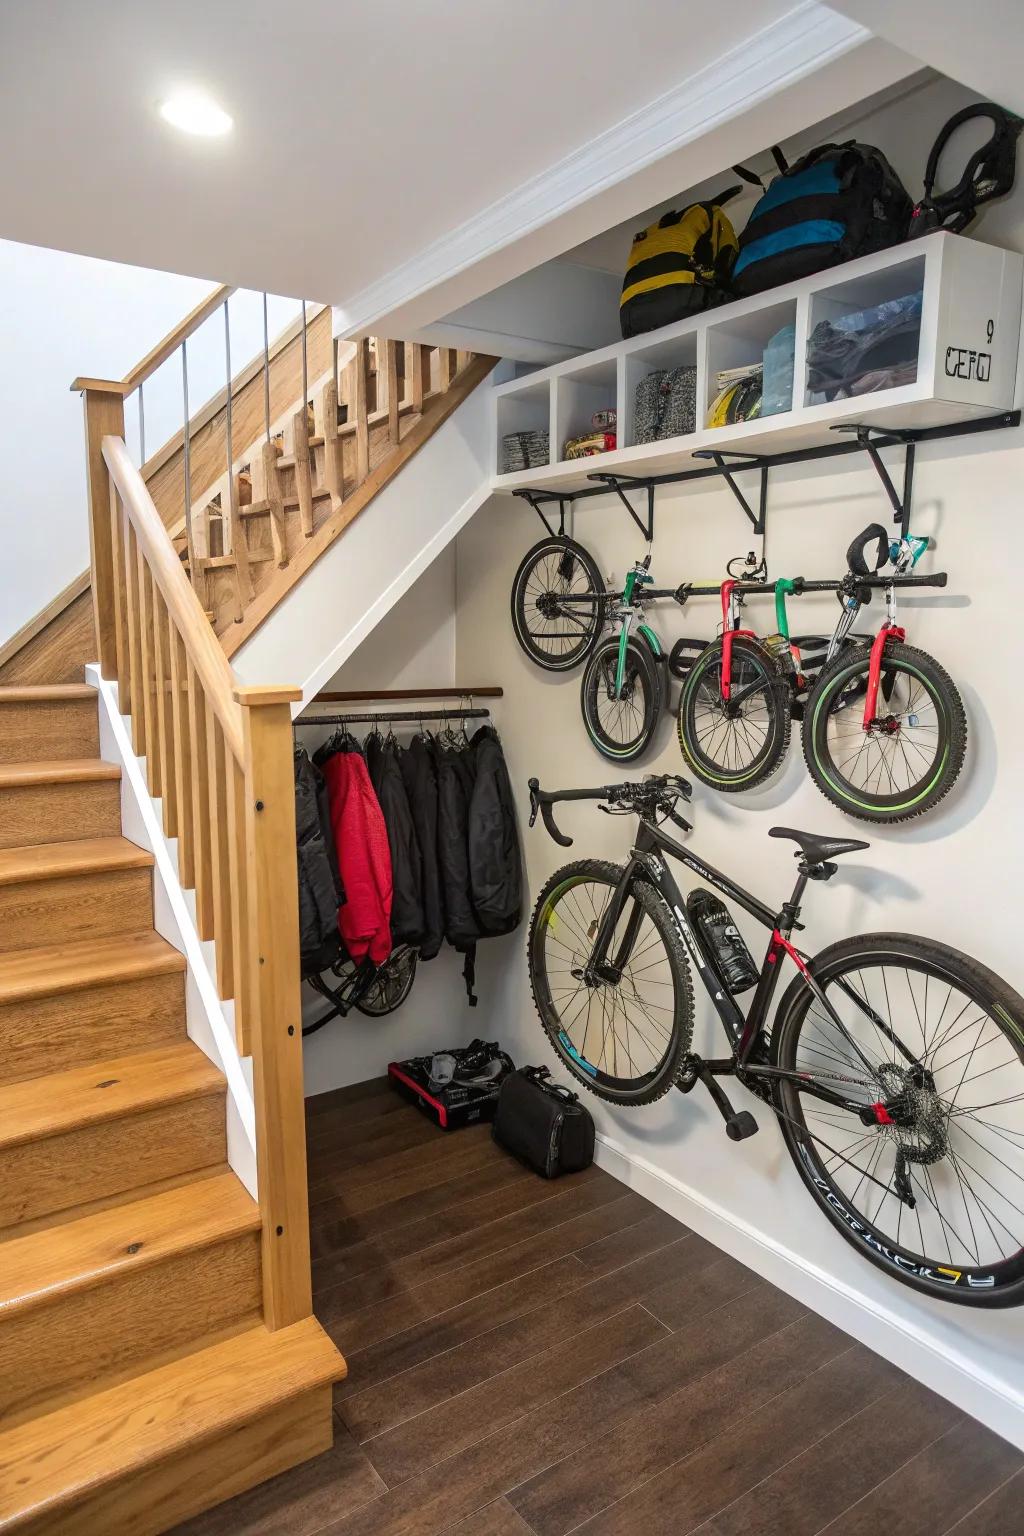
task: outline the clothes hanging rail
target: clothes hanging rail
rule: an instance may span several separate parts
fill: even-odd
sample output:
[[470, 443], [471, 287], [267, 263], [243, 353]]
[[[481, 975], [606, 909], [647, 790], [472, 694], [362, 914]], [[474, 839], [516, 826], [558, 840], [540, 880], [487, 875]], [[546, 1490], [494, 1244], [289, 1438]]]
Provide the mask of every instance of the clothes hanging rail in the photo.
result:
[[417, 711], [380, 711], [363, 714], [336, 714], [299, 717], [293, 721], [293, 729], [317, 725], [391, 724], [397, 722], [421, 723], [490, 718], [490, 709], [483, 707], [461, 707], [457, 705], [445, 710]]

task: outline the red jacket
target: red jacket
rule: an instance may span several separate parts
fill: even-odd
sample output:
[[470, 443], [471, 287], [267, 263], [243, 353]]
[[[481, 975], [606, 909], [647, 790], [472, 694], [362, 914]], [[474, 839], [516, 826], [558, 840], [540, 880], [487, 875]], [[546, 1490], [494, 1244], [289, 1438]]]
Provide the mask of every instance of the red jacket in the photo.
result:
[[328, 786], [332, 824], [346, 900], [339, 910], [338, 928], [352, 958], [358, 961], [367, 956], [379, 965], [391, 954], [390, 918], [392, 899], [392, 869], [386, 825], [363, 758], [357, 751], [337, 751], [320, 766]]

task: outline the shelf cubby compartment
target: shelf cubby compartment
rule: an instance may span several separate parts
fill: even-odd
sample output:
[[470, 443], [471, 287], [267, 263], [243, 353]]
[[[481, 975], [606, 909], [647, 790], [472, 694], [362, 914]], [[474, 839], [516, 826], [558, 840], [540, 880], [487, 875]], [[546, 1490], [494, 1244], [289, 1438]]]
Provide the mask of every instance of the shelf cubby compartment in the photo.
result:
[[[658, 333], [653, 333], [647, 338], [634, 339], [631, 350], [623, 356], [623, 379], [619, 426], [620, 430], [619, 447], [631, 447], [637, 444], [636, 394], [638, 387], [644, 378], [655, 372], [666, 372], [683, 367], [697, 367], [698, 353], [698, 332], [691, 331], [658, 339]], [[694, 431], [701, 425], [699, 418], [695, 423]]]
[[[794, 327], [794, 345], [797, 323], [797, 302], [795, 298], [761, 303], [755, 307], [745, 304], [742, 313], [731, 313], [729, 308], [721, 309], [721, 319], [712, 318], [707, 330], [707, 363], [704, 398], [701, 403], [699, 427], [707, 425], [711, 408], [719, 392], [718, 375], [723, 372], [763, 364], [766, 347], [788, 327]], [[792, 380], [787, 392], [792, 408]]]
[[552, 401], [551, 380], [547, 377], [525, 381], [516, 381], [503, 387], [496, 397], [497, 450], [496, 473], [500, 475], [506, 473], [506, 458], [505, 439], [509, 434], [541, 432], [549, 434], [549, 450], [547, 462], [551, 462]]
[[[810, 364], [815, 331], [824, 323], [850, 335], [881, 320], [880, 306], [916, 299], [917, 308], [903, 310], [908, 329], [906, 351], [907, 363], [894, 383], [883, 388], [916, 384], [923, 316], [923, 305], [927, 264], [923, 254], [913, 255], [913, 247], [906, 247], [907, 257], [880, 268], [845, 278], [839, 268], [834, 282], [811, 293], [808, 298], [807, 367], [805, 371], [804, 405], [814, 406], [827, 401], [827, 393], [811, 389]], [[882, 392], [877, 386], [869, 393], [876, 394]], [[892, 310], [891, 316], [898, 319], [898, 311]]]
[[591, 433], [591, 419], [596, 411], [618, 410], [617, 375], [617, 360], [613, 356], [599, 358], [582, 366], [558, 373], [553, 380], [554, 390], [552, 460], [563, 460], [567, 439]]

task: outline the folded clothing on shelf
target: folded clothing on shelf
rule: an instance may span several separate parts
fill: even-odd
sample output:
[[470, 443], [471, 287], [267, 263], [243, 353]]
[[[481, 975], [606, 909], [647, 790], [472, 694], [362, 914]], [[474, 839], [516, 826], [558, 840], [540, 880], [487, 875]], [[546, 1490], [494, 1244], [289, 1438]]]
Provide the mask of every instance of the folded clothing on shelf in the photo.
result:
[[503, 456], [502, 460], [504, 473], [520, 472], [527, 469], [546, 466], [550, 461], [549, 440], [549, 432], [541, 430], [508, 433], [502, 440]]
[[634, 443], [641, 444], [692, 433], [696, 426], [696, 366], [689, 365], [667, 370], [657, 370], [645, 376], [637, 385], [634, 398]]
[[823, 395], [830, 400], [912, 382], [916, 379], [923, 295], [918, 292], [873, 307], [819, 322], [809, 336], [807, 354], [807, 386], [810, 393]]

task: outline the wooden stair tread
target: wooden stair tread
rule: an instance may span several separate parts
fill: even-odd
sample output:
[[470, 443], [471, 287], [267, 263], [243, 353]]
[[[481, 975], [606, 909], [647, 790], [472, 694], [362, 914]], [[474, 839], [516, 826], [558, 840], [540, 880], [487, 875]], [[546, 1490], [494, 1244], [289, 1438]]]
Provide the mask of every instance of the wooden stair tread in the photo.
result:
[[73, 1291], [112, 1279], [126, 1271], [140, 1269], [175, 1254], [188, 1253], [248, 1231], [260, 1229], [259, 1209], [233, 1172], [183, 1184], [171, 1190], [115, 1204], [92, 1215], [71, 1219], [26, 1236], [4, 1243], [0, 1271], [0, 1326], [15, 1313]]
[[186, 967], [185, 957], [152, 929], [104, 938], [97, 938], [0, 954], [0, 1006], [7, 1004], [115, 982], [184, 971]]
[[75, 1501], [183, 1449], [209, 1442], [281, 1404], [342, 1378], [346, 1372], [341, 1356], [313, 1317], [271, 1333], [262, 1325], [0, 1433], [0, 1532], [9, 1533], [74, 1505]]
[[122, 836], [104, 837], [0, 850], [0, 886], [99, 872], [151, 867], [154, 862], [153, 855]]
[[0, 1149], [71, 1131], [95, 1122], [138, 1113], [159, 1105], [226, 1091], [225, 1079], [199, 1048], [188, 1041], [79, 1067], [62, 1072], [0, 1085]]
[[97, 690], [85, 683], [65, 683], [61, 684], [10, 685], [0, 686], [0, 705], [7, 703], [47, 702], [67, 700], [88, 699], [97, 700]]
[[121, 779], [120, 765], [99, 759], [61, 759], [18, 762], [5, 764], [0, 763], [0, 789], [23, 787], [31, 785], [104, 781]]

